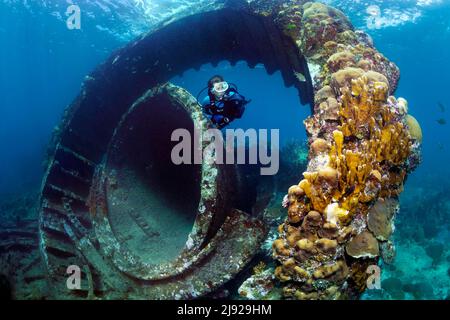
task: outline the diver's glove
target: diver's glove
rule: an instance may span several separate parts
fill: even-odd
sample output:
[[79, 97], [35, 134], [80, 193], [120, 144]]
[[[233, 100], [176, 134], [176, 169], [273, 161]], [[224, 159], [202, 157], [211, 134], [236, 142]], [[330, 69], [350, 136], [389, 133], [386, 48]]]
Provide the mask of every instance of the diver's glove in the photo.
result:
[[222, 120], [222, 122], [218, 123], [217, 124], [217, 128], [220, 129], [224, 128], [226, 126], [230, 123], [230, 119], [228, 117], [224, 117]]

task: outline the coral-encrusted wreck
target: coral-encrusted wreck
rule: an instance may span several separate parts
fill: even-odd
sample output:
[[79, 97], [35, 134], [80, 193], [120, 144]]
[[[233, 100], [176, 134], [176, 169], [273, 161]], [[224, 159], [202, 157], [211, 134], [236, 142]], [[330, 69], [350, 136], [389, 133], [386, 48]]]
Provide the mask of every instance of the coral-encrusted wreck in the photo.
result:
[[[286, 85], [298, 88], [302, 102], [312, 104], [312, 115], [305, 122], [310, 147], [308, 167], [300, 182], [288, 190], [286, 221], [279, 227], [279, 238], [273, 243], [274, 255], [278, 265], [274, 272], [286, 298], [311, 299], [355, 298], [365, 289], [368, 265], [376, 263], [379, 257], [392, 258], [392, 245], [389, 241], [398, 204], [397, 199], [407, 175], [420, 161], [421, 126], [408, 113], [406, 100], [392, 97], [399, 78], [399, 69], [377, 51], [366, 34], [354, 30], [347, 18], [339, 11], [322, 4], [303, 1], [259, 1], [229, 1], [212, 11], [186, 17], [162, 25], [116, 52], [86, 79], [81, 94], [66, 111], [60, 128], [54, 136], [49, 164], [42, 188], [40, 218], [41, 250], [45, 260], [54, 297], [179, 299], [197, 297], [212, 293], [242, 270], [259, 249], [266, 236], [267, 226], [255, 216], [255, 208], [264, 209], [260, 202], [242, 204], [235, 195], [244, 195], [252, 187], [242, 182], [238, 168], [211, 164], [174, 166], [170, 160], [171, 141], [170, 134], [176, 128], [205, 131], [209, 125], [195, 99], [187, 91], [166, 82], [175, 75], [209, 62], [246, 60], [250, 67], [262, 62], [269, 73], [280, 70]], [[81, 290], [67, 290], [66, 271], [69, 265], [78, 265], [83, 269]], [[220, 36], [220, 45], [210, 46]]]

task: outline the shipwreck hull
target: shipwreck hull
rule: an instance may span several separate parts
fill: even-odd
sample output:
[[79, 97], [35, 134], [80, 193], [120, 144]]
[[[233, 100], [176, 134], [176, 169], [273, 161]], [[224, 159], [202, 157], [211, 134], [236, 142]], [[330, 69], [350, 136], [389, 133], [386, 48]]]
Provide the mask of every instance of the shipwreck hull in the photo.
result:
[[[44, 256], [54, 297], [63, 298], [79, 297], [177, 299], [203, 296], [216, 290], [242, 270], [259, 249], [265, 237], [266, 228], [262, 222], [237, 209], [233, 194], [247, 191], [245, 187], [237, 187], [237, 168], [207, 163], [179, 167], [171, 165], [169, 154], [171, 147], [169, 133], [176, 128], [204, 132], [209, 126], [196, 100], [183, 89], [167, 83], [173, 76], [206, 63], [246, 61], [250, 67], [262, 63], [269, 74], [280, 70], [286, 86], [295, 86], [299, 91], [300, 101], [311, 104], [312, 116], [305, 121], [311, 145], [308, 171], [300, 184], [289, 190], [288, 219], [279, 229], [280, 237], [274, 244], [274, 256], [280, 265], [274, 273], [283, 284], [285, 297], [320, 299], [354, 297], [365, 288], [365, 268], [381, 255], [375, 250], [369, 254], [356, 245], [363, 254], [349, 254], [348, 244], [363, 234], [383, 246], [388, 239], [371, 236], [373, 230], [367, 230], [367, 213], [377, 200], [397, 197], [406, 175], [417, 164], [420, 142], [409, 135], [405, 112], [399, 111], [402, 104], [389, 95], [395, 91], [399, 77], [398, 67], [377, 52], [367, 35], [354, 31], [352, 25], [342, 13], [325, 5], [300, 1], [255, 1], [250, 5], [233, 0], [218, 9], [165, 23], [114, 53], [85, 80], [80, 95], [66, 111], [59, 129], [53, 138], [48, 168], [43, 182], [40, 217], [41, 252]], [[387, 125], [393, 126], [392, 134], [383, 138], [390, 151], [398, 147], [403, 153], [392, 158], [379, 153], [368, 163], [365, 157], [352, 157], [352, 163], [344, 156], [372, 144], [373, 132], [383, 132]], [[372, 103], [377, 114], [365, 114], [360, 125], [376, 129], [362, 130], [344, 126], [357, 112], [348, 112], [345, 106], [363, 108]], [[66, 268], [76, 264], [83, 269], [81, 290], [68, 290]], [[374, 185], [365, 199], [359, 193]], [[349, 214], [341, 221], [339, 217], [345, 211]], [[357, 177], [358, 188], [351, 189]], [[320, 171], [326, 176], [317, 180]]]

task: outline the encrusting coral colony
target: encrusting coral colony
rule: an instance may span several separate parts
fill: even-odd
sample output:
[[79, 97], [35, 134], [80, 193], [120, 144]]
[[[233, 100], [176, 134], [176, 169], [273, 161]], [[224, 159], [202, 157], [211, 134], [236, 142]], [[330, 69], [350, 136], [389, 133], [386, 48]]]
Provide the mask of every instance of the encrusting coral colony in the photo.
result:
[[375, 49], [369, 37], [360, 31], [355, 31], [347, 18], [339, 11], [321, 3], [293, 4], [285, 9], [290, 13], [283, 12], [286, 32], [292, 37], [307, 60], [315, 92], [314, 113], [305, 122], [310, 144], [308, 168], [299, 184], [288, 188], [288, 215], [284, 223], [279, 226], [279, 238], [273, 242], [273, 255], [279, 263], [275, 270], [275, 275], [282, 283], [285, 298], [308, 299], [336, 299], [355, 298], [365, 289], [368, 276], [367, 267], [376, 264], [381, 256], [387, 264], [394, 255], [394, 247], [389, 239], [394, 229], [393, 222], [398, 206], [398, 197], [402, 190], [406, 175], [416, 167], [420, 161], [421, 130], [419, 124], [408, 112], [406, 100], [390, 96], [396, 88], [399, 77], [399, 69]]
[[[392, 97], [399, 79], [399, 69], [375, 49], [369, 36], [354, 29], [342, 12], [322, 4], [297, 0], [255, 0], [251, 1], [226, 1], [216, 10], [172, 20], [116, 51], [85, 80], [81, 93], [67, 109], [53, 137], [39, 202], [40, 250], [46, 270], [49, 291], [46, 298], [103, 299], [185, 299], [230, 295], [226, 286], [233, 281], [242, 281], [240, 276], [263, 249], [270, 254], [263, 257], [270, 267], [259, 264], [254, 275], [243, 283], [237, 293], [246, 298], [280, 298], [280, 290], [286, 299], [356, 299], [367, 286], [368, 268], [382, 260], [388, 264], [394, 258], [394, 246], [390, 239], [400, 194], [406, 177], [420, 162], [421, 129], [417, 121], [409, 114], [406, 99]], [[196, 99], [188, 91], [167, 82], [176, 75], [204, 63], [218, 63], [225, 59], [233, 63], [244, 60], [252, 67], [262, 63], [270, 73], [280, 70], [286, 86], [296, 86], [302, 103], [312, 102], [312, 115], [304, 122], [309, 139], [308, 165], [299, 184], [290, 187], [283, 203], [288, 216], [276, 231], [276, 227], [284, 218], [272, 181], [258, 185], [236, 166], [224, 166], [205, 160], [202, 165], [178, 167], [170, 161], [172, 131], [181, 127], [205, 133], [210, 125]], [[67, 268], [73, 265], [86, 266], [80, 290], [66, 290]], [[281, 193], [302, 174], [287, 156], [288, 163]], [[160, 205], [160, 194], [167, 195], [170, 206]], [[293, 147], [288, 154], [294, 158], [303, 151]], [[208, 46], [218, 37], [224, 40], [221, 46]], [[197, 141], [200, 150], [208, 145], [206, 141]], [[183, 221], [176, 233], [173, 221]], [[196, 38], [185, 30], [198, 29]], [[206, 154], [211, 161], [215, 154], [210, 150]]]

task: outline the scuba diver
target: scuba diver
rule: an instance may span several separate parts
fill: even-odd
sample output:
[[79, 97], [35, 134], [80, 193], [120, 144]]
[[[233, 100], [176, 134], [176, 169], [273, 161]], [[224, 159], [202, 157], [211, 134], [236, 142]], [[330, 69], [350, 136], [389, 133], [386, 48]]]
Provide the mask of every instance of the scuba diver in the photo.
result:
[[208, 86], [199, 93], [199, 96], [204, 90], [208, 89], [208, 96], [203, 101], [202, 106], [204, 111], [209, 117], [213, 123], [217, 128], [222, 129], [235, 119], [241, 118], [245, 110], [245, 106], [252, 101], [247, 99], [238, 92], [236, 85], [227, 83], [221, 75], [214, 75], [208, 82]]

